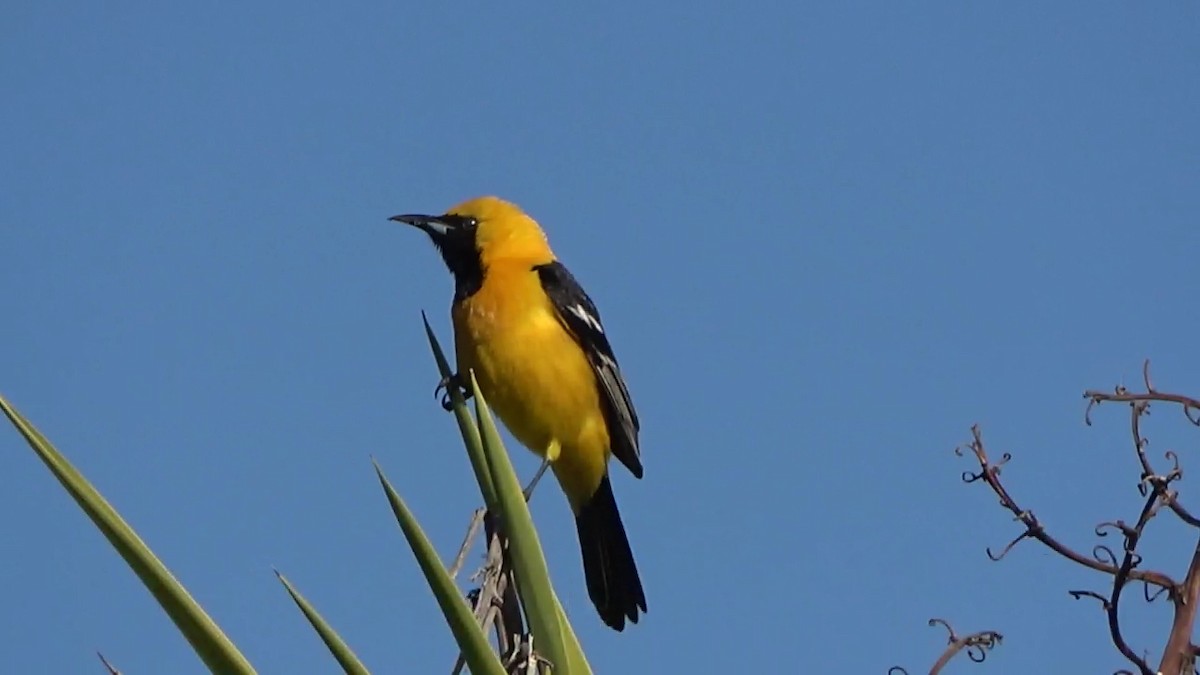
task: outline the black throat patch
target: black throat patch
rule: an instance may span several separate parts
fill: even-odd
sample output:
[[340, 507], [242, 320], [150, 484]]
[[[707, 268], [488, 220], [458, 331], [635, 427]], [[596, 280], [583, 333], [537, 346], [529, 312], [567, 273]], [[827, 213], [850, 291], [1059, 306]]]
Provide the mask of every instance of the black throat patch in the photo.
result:
[[483, 273], [482, 264], [476, 251], [470, 260], [464, 260], [461, 267], [451, 269], [455, 280], [455, 288], [454, 303], [462, 302], [480, 290], [483, 282]]
[[480, 255], [475, 243], [477, 225], [474, 219], [458, 216], [447, 215], [438, 218], [444, 222], [453, 223], [453, 227], [443, 236], [430, 236], [455, 280], [455, 289], [454, 302], [461, 302], [479, 291], [483, 282], [483, 268]]

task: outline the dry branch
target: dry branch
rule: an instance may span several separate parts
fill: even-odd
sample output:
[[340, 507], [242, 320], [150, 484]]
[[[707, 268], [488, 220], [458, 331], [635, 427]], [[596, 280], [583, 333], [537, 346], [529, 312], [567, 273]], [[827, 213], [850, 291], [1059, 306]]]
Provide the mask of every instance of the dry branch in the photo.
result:
[[[1137, 671], [1117, 671], [1145, 675], [1179, 675], [1194, 673], [1196, 658], [1200, 650], [1193, 642], [1192, 638], [1200, 592], [1200, 545], [1198, 541], [1183, 582], [1178, 582], [1161, 571], [1139, 569], [1143, 561], [1137, 549], [1148, 523], [1162, 511], [1173, 513], [1183, 523], [1200, 529], [1200, 521], [1182, 504], [1173, 485], [1183, 477], [1177, 452], [1167, 451], [1164, 456], [1173, 465], [1165, 474], [1155, 470], [1146, 451], [1149, 443], [1142, 433], [1140, 420], [1149, 413], [1151, 402], [1180, 406], [1187, 420], [1194, 426], [1200, 426], [1200, 400], [1188, 396], [1157, 391], [1151, 382], [1148, 360], [1143, 367], [1144, 392], [1137, 394], [1119, 386], [1112, 393], [1090, 390], [1083, 394], [1088, 401], [1085, 420], [1090, 426], [1092, 410], [1103, 403], [1128, 402], [1131, 412], [1131, 430], [1135, 452], [1142, 470], [1137, 488], [1146, 501], [1134, 525], [1119, 520], [1100, 523], [1095, 530], [1097, 536], [1120, 535], [1123, 539], [1120, 556], [1106, 544], [1094, 546], [1091, 556], [1086, 556], [1049, 534], [1033, 512], [1020, 506], [1000, 481], [1001, 468], [1013, 457], [1006, 453], [994, 464], [989, 458], [978, 425], [972, 427], [972, 440], [967, 446], [980, 466], [978, 473], [964, 472], [961, 477], [965, 483], [983, 482], [998, 496], [1002, 506], [1024, 525], [1024, 530], [997, 554], [987, 549], [988, 558], [998, 562], [1024, 539], [1036, 540], [1070, 561], [1112, 577], [1111, 589], [1106, 593], [1083, 590], [1070, 591], [1071, 597], [1096, 599], [1105, 611], [1113, 644]], [[1119, 610], [1123, 592], [1130, 582], [1142, 582], [1144, 598], [1148, 603], [1165, 594], [1172, 603], [1174, 619], [1158, 668], [1154, 669], [1128, 645], [1122, 633]], [[960, 446], [954, 451], [962, 457], [964, 448]]]
[[[986, 659], [987, 653], [1001, 642], [1003, 637], [1000, 633], [988, 630], [974, 633], [964, 636], [957, 635], [953, 628], [947, 621], [937, 618], [931, 618], [928, 623], [931, 627], [942, 626], [948, 631], [948, 645], [929, 671], [929, 675], [938, 675], [951, 660], [958, 654], [965, 651], [970, 660], [977, 663], [982, 662]], [[900, 666], [894, 666], [888, 669], [888, 675], [909, 675], [908, 671]]]

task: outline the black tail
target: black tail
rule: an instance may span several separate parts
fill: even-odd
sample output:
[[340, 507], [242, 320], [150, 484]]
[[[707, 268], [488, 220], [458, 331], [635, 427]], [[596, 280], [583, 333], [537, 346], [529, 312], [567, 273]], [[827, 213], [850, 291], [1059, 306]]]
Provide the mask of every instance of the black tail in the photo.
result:
[[632, 553], [610, 484], [609, 478], [606, 474], [596, 491], [575, 517], [588, 593], [602, 620], [614, 630], [623, 631], [626, 617], [635, 624], [638, 620], [638, 609], [647, 612], [645, 596]]

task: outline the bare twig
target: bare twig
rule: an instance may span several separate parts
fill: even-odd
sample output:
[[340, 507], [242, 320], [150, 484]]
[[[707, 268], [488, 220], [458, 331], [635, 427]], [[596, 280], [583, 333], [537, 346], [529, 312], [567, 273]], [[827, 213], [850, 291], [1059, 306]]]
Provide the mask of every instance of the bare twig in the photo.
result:
[[552, 673], [553, 669], [551, 662], [537, 654], [533, 645], [533, 635], [529, 634], [524, 637], [504, 660], [504, 665], [508, 672], [517, 675], [538, 675], [544, 667]]
[[1188, 396], [1161, 392], [1154, 388], [1150, 376], [1150, 363], [1148, 359], [1143, 362], [1143, 382], [1147, 391], [1142, 394], [1130, 393], [1124, 386], [1117, 386], [1113, 393], [1089, 390], [1084, 393], [1084, 397], [1091, 401], [1085, 414], [1085, 421], [1090, 425], [1090, 410], [1104, 401], [1143, 402], [1159, 401], [1178, 404], [1182, 407], [1185, 417], [1194, 425], [1200, 427], [1200, 400]]
[[505, 653], [515, 650], [525, 632], [522, 606], [517, 591], [517, 585], [507, 543], [507, 539], [499, 530], [499, 518], [485, 517], [485, 531], [489, 541], [489, 560], [498, 561], [498, 565], [495, 569], [498, 576], [496, 594], [498, 612], [496, 634], [500, 653]]
[[[1088, 557], [1069, 547], [1047, 532], [1041, 522], [1032, 511], [1022, 508], [1009, 493], [1000, 480], [1001, 467], [1013, 458], [1010, 453], [1004, 453], [1000, 461], [992, 463], [988, 456], [979, 426], [972, 425], [972, 441], [966, 446], [973, 454], [981, 467], [979, 473], [963, 472], [962, 479], [965, 483], [985, 482], [999, 498], [1002, 506], [1013, 514], [1025, 527], [1025, 531], [1011, 541], [998, 554], [994, 554], [990, 548], [986, 549], [988, 557], [994, 561], [1002, 559], [1016, 544], [1025, 539], [1036, 539], [1060, 555], [1078, 564], [1100, 572], [1115, 576], [1119, 571], [1114, 554], [1106, 547], [1097, 547], [1094, 553], [1108, 551], [1109, 561], [1095, 555]], [[1153, 571], [1131, 570], [1128, 578], [1170, 591], [1176, 584], [1166, 575]], [[961, 446], [954, 450], [960, 456], [965, 455]]]
[[[1093, 408], [1105, 402], [1128, 402], [1131, 409], [1130, 422], [1135, 451], [1142, 468], [1140, 489], [1150, 493], [1149, 508], [1151, 512], [1164, 504], [1182, 521], [1192, 527], [1200, 528], [1200, 520], [1179, 502], [1177, 492], [1170, 487], [1172, 483], [1182, 478], [1178, 454], [1169, 450], [1164, 455], [1174, 466], [1165, 475], [1154, 470], [1146, 453], [1149, 441], [1141, 432], [1141, 418], [1149, 414], [1151, 402], [1167, 403], [1180, 406], [1186, 419], [1196, 426], [1200, 426], [1200, 400], [1190, 396], [1161, 392], [1155, 388], [1150, 376], [1150, 364], [1148, 360], [1143, 363], [1143, 382], [1146, 393], [1131, 393], [1123, 387], [1117, 387], [1113, 393], [1090, 390], [1084, 393], [1089, 402], [1085, 420], [1090, 425], [1090, 413]], [[1197, 648], [1192, 641], [1198, 602], [1200, 598], [1200, 544], [1198, 542], [1182, 584], [1175, 584], [1167, 591], [1174, 608], [1172, 628], [1157, 672], [1173, 674], [1195, 672]], [[1118, 592], [1114, 585], [1114, 599]], [[1152, 672], [1143, 668], [1142, 673]], [[1152, 599], [1147, 590], [1146, 597]]]
[[[963, 636], [957, 635], [952, 626], [945, 620], [938, 618], [931, 618], [928, 623], [931, 627], [942, 626], [948, 631], [948, 645], [929, 671], [929, 675], [938, 675], [953, 658], [959, 653], [965, 651], [970, 660], [977, 663], [982, 662], [986, 659], [987, 652], [1000, 644], [1003, 638], [1000, 633], [993, 631], [982, 631]], [[887, 671], [889, 675], [908, 675], [908, 671], [900, 666], [893, 666]]]
[[[524, 624], [512, 571], [507, 557], [505, 544], [496, 527], [492, 515], [485, 513], [483, 519], [487, 544], [487, 555], [484, 565], [470, 578], [480, 585], [467, 594], [477, 622], [486, 633], [494, 627], [497, 640], [498, 651], [502, 654], [511, 652], [519, 643], [524, 632]], [[465, 667], [465, 660], [460, 651], [452, 671], [456, 675]]]
[[[1091, 591], [1071, 591], [1070, 595], [1076, 598], [1091, 597], [1100, 600], [1108, 618], [1111, 639], [1120, 652], [1136, 667], [1142, 675], [1154, 675], [1145, 659], [1133, 652], [1122, 635], [1119, 617], [1119, 603], [1122, 592], [1128, 583], [1130, 574], [1136, 564], [1140, 563], [1140, 557], [1135, 551], [1145, 527], [1154, 514], [1159, 500], [1157, 491], [1149, 496], [1134, 527], [1129, 527], [1119, 520], [1115, 523], [1105, 523], [1097, 528], [1097, 533], [1102, 533], [1105, 526], [1117, 527], [1125, 536], [1124, 557], [1118, 570], [1114, 577], [1111, 595], [1107, 598]], [[1111, 554], [1111, 550], [1101, 546]]]
[[1142, 417], [1149, 414], [1150, 402], [1172, 403], [1182, 406], [1185, 417], [1194, 425], [1200, 426], [1200, 400], [1184, 395], [1160, 392], [1154, 389], [1150, 376], [1149, 359], [1143, 363], [1143, 377], [1146, 393], [1132, 393], [1122, 386], [1117, 386], [1112, 393], [1093, 390], [1085, 391], [1084, 396], [1089, 402], [1085, 414], [1085, 423], [1091, 425], [1091, 411], [1103, 402], [1128, 402], [1131, 408], [1131, 431], [1138, 460], [1142, 468], [1143, 490], [1148, 481], [1163, 482], [1164, 502], [1183, 522], [1200, 529], [1200, 520], [1178, 502], [1176, 493], [1165, 489], [1167, 484], [1182, 477], [1177, 454], [1168, 450], [1164, 456], [1174, 464], [1171, 471], [1163, 476], [1153, 469], [1146, 452], [1149, 442], [1141, 433], [1140, 422]]
[[[469, 591], [466, 596], [472, 608], [476, 620], [485, 633], [494, 628], [497, 642], [497, 651], [501, 654], [518, 654], [523, 647], [532, 650], [532, 642], [525, 639], [525, 623], [512, 564], [508, 555], [507, 539], [501, 530], [500, 520], [485, 508], [478, 508], [473, 514], [465, 537], [449, 573], [454, 577], [460, 572], [482, 525], [487, 549], [484, 565], [470, 577], [471, 581], [479, 582], [479, 586]], [[530, 658], [509, 660], [509, 672], [528, 669], [530, 665], [540, 663], [538, 655], [531, 652]], [[530, 501], [534, 488], [547, 467], [545, 462], [524, 491], [525, 500]], [[460, 674], [465, 666], [464, 656], [459, 652], [452, 670], [453, 675]]]
[[[1111, 392], [1088, 390], [1084, 395], [1088, 402], [1084, 420], [1090, 425], [1092, 410], [1102, 403], [1121, 402], [1130, 405], [1130, 429], [1136, 457], [1141, 468], [1138, 490], [1145, 500], [1137, 521], [1132, 526], [1121, 520], [1102, 522], [1095, 530], [1097, 536], [1121, 535], [1122, 541], [1120, 554], [1107, 544], [1095, 545], [1089, 558], [1052, 537], [1033, 513], [1017, 504], [1000, 481], [1001, 467], [1012, 458], [1007, 452], [994, 464], [988, 457], [978, 426], [972, 427], [972, 441], [967, 445], [980, 465], [979, 473], [964, 472], [962, 478], [966, 483], [983, 482], [999, 497], [1001, 505], [1023, 524], [1025, 529], [996, 555], [988, 548], [989, 559], [1000, 560], [1021, 540], [1035, 539], [1068, 560], [1112, 577], [1111, 590], [1106, 594], [1085, 590], [1070, 591], [1071, 597], [1096, 599], [1106, 613], [1111, 641], [1135, 670], [1119, 670], [1117, 674], [1164, 675], [1194, 674], [1200, 648], [1192, 642], [1197, 610], [1200, 605], [1200, 542], [1196, 546], [1184, 580], [1179, 583], [1163, 572], [1141, 569], [1142, 558], [1137, 549], [1149, 522], [1161, 511], [1169, 511], [1186, 525], [1200, 530], [1200, 519], [1182, 504], [1174, 485], [1184, 477], [1179, 455], [1170, 449], [1163, 454], [1171, 467], [1164, 472], [1155, 469], [1148, 453], [1149, 441], [1142, 432], [1142, 418], [1149, 414], [1152, 402], [1180, 406], [1186, 419], [1194, 426], [1200, 426], [1200, 398], [1160, 391], [1153, 386], [1147, 360], [1142, 371], [1145, 393], [1134, 393], [1120, 385]], [[1145, 601], [1151, 602], [1164, 595], [1171, 601], [1174, 612], [1172, 628], [1157, 669], [1151, 668], [1147, 657], [1137, 655], [1124, 638], [1120, 621], [1120, 603], [1124, 590], [1132, 582], [1141, 582]], [[961, 446], [955, 453], [964, 454]]]
[[469, 525], [466, 535], [454, 562], [450, 568], [449, 573], [452, 579], [456, 578], [462, 567], [465, 563], [466, 558], [473, 545], [474, 539], [483, 523], [483, 519], [486, 509], [481, 507], [475, 510]]

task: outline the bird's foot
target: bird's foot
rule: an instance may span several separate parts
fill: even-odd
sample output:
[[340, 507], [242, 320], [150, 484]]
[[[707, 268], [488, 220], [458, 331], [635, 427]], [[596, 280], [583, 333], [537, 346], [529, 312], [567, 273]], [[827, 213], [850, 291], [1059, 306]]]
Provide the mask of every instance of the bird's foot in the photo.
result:
[[440, 380], [435, 390], [434, 395], [437, 399], [440, 395], [440, 403], [444, 410], [449, 411], [453, 410], [453, 404], [451, 392], [451, 386], [460, 392], [465, 400], [469, 399], [472, 393], [458, 374], [453, 374]]

